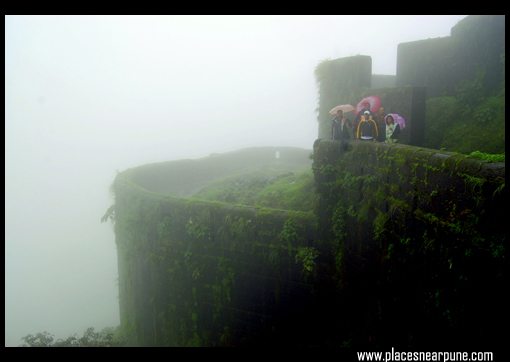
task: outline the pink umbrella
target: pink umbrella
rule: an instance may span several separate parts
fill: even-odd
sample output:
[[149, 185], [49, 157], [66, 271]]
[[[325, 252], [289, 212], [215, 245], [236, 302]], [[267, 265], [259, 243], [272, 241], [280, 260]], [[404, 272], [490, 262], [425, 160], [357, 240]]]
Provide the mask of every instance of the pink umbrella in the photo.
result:
[[355, 109], [355, 115], [357, 115], [360, 111], [364, 109], [365, 103], [369, 103], [370, 105], [370, 112], [374, 112], [379, 108], [381, 101], [379, 97], [375, 95], [371, 95], [362, 99], [357, 105]]
[[390, 113], [385, 117], [385, 122], [388, 116], [392, 116], [395, 122], [395, 124], [399, 124], [401, 130], [405, 128], [406, 126], [405, 119], [404, 119], [400, 116], [398, 114], [394, 114]]
[[333, 114], [337, 115], [336, 114], [336, 113], [338, 110], [342, 110], [343, 112], [347, 112], [351, 111], [355, 109], [352, 105], [346, 104], [342, 105], [340, 105], [335, 107], [328, 113]]

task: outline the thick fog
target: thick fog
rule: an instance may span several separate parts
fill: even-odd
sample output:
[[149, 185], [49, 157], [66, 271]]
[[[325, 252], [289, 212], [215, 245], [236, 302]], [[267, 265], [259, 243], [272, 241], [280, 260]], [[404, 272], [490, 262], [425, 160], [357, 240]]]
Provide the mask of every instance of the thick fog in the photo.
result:
[[203, 157], [251, 146], [292, 146], [310, 149], [317, 136], [317, 90], [313, 74], [315, 66], [322, 60], [362, 54], [372, 56], [374, 74], [396, 74], [397, 45], [402, 42], [448, 36], [452, 27], [466, 15], [443, 16], [198, 16], [5, 16], [5, 346], [18, 346], [24, 335], [47, 331], [61, 339], [90, 327], [99, 329], [120, 324], [117, 294], [117, 260], [112, 224], [99, 221], [113, 201], [109, 188], [118, 170], [166, 160]]

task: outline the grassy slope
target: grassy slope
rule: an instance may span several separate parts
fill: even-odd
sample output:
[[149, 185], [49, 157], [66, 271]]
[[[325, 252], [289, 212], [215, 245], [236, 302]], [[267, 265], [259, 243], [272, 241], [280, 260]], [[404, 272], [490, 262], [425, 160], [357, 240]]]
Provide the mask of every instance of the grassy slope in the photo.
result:
[[505, 88], [503, 83], [499, 92], [493, 95], [487, 95], [481, 84], [483, 77], [483, 73], [476, 81], [465, 83], [457, 88], [457, 97], [440, 97], [427, 100], [426, 118], [425, 147], [437, 149], [444, 148], [449, 151], [467, 154], [477, 151], [490, 154], [501, 154], [505, 152]]
[[309, 211], [311, 208], [311, 204], [313, 196], [313, 175], [310, 167], [307, 166], [283, 173], [278, 173], [278, 169], [260, 169], [245, 173], [234, 175], [214, 183], [204, 188], [192, 197], [205, 200], [225, 202], [235, 204], [302, 211]]

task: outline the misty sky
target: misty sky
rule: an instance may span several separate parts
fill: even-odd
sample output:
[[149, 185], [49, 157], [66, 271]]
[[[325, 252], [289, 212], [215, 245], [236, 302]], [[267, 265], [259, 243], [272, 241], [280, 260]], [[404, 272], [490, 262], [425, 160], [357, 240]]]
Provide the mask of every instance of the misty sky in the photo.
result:
[[81, 335], [87, 327], [101, 328], [119, 325], [116, 251], [112, 225], [100, 223], [100, 218], [114, 200], [108, 190], [118, 170], [155, 162], [186, 158], [197, 158], [253, 146], [292, 146], [311, 149], [317, 135], [317, 91], [313, 71], [319, 61], [360, 54], [372, 56], [374, 74], [396, 74], [397, 45], [402, 42], [448, 36], [452, 27], [466, 15], [442, 16], [227, 16], [5, 16], [5, 346], [18, 346], [25, 335], [46, 331], [62, 339], [75, 332]]

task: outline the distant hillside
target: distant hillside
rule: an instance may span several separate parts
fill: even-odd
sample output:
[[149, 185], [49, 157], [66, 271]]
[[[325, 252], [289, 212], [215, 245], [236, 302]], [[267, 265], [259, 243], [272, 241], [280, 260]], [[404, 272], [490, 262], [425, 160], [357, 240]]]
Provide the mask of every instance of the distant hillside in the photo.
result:
[[293, 147], [253, 147], [220, 154], [212, 154], [208, 157], [196, 159], [188, 159], [149, 164], [126, 170], [124, 175], [137, 185], [149, 191], [161, 194], [187, 198], [191, 197], [205, 187], [216, 181], [228, 179], [257, 177], [266, 179], [291, 172], [300, 173], [306, 170], [310, 170], [312, 161], [309, 157], [311, 150]]

